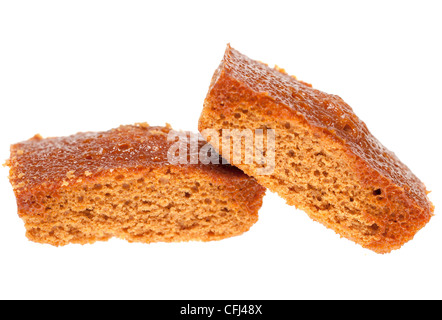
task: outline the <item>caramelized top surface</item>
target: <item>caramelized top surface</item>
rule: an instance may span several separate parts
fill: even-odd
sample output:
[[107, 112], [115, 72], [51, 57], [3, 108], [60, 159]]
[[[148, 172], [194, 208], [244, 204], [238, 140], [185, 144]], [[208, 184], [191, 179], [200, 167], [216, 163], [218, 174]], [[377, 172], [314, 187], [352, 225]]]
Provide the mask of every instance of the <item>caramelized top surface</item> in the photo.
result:
[[347, 150], [383, 176], [413, 196], [421, 206], [430, 208], [425, 187], [419, 179], [390, 151], [381, 144], [369, 131], [366, 126], [354, 113], [351, 107], [338, 96], [322, 92], [286, 73], [283, 69], [269, 67], [265, 64], [251, 59], [232, 48], [228, 46], [220, 66], [213, 77], [210, 92], [211, 97], [228, 112], [229, 106], [246, 99], [251, 103], [259, 103], [267, 99], [275, 102], [281, 109], [279, 113], [277, 109], [275, 114], [282, 114], [282, 110], [287, 110], [306, 121], [313, 128], [332, 137], [345, 145]]
[[[25, 189], [32, 189], [35, 193], [39, 189], [54, 189], [65, 186], [72, 185], [114, 170], [133, 171], [147, 168], [172, 165], [168, 159], [168, 149], [175, 144], [175, 140], [168, 141], [168, 132], [183, 135], [188, 138], [196, 136], [189, 133], [173, 131], [170, 127], [150, 127], [146, 124], [133, 126], [124, 126], [105, 132], [93, 132], [79, 133], [68, 137], [50, 138], [44, 139], [38, 135], [29, 140], [11, 146], [11, 157], [7, 164], [11, 167], [10, 174], [10, 180], [16, 192]], [[198, 147], [192, 149], [189, 140], [185, 139], [180, 141], [178, 146], [183, 146], [188, 153], [182, 152], [182, 162], [186, 160], [193, 161], [189, 163], [178, 163], [175, 165], [180, 167], [197, 168], [224, 180], [247, 180], [251, 179], [236, 168], [229, 165], [203, 164], [195, 157], [201, 148], [207, 142], [201, 141], [191, 145]], [[175, 154], [179, 156], [179, 148], [174, 148]]]

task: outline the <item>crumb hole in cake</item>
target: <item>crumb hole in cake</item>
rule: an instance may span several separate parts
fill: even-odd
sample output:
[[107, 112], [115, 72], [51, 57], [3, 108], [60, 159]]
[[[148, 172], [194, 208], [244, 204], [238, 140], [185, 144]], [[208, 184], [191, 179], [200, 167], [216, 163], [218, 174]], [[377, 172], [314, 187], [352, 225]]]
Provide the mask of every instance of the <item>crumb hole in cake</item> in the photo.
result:
[[169, 203], [165, 208], [170, 210], [173, 206], [174, 208], [174, 204], [173, 203]]
[[381, 189], [376, 189], [373, 191], [373, 195], [376, 196], [381, 195], [382, 191], [381, 193]]
[[234, 117], [237, 119], [241, 118], [241, 114], [240, 113], [236, 113], [235, 112]]
[[185, 196], [186, 198], [190, 198], [191, 196], [191, 194], [187, 192], [185, 192]]

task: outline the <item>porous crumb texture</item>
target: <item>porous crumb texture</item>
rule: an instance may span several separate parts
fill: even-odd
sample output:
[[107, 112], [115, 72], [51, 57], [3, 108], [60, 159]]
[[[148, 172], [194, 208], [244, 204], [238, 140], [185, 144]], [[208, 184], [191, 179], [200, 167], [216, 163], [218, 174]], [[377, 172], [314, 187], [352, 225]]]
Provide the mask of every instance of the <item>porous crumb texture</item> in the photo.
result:
[[10, 177], [17, 199], [18, 211], [25, 224], [27, 237], [33, 241], [57, 246], [72, 243], [84, 244], [116, 237], [132, 242], [170, 242], [195, 240], [200, 241], [218, 240], [242, 234], [257, 221], [265, 189], [239, 170], [228, 165], [215, 165], [191, 164], [173, 165], [167, 162], [167, 150], [173, 142], [166, 141], [170, 127], [123, 126], [107, 132], [95, 133], [81, 133], [70, 137], [43, 139], [39, 136], [11, 147]]
[[[251, 129], [276, 130], [274, 171], [269, 175], [256, 174], [266, 164], [252, 163], [233, 163], [246, 173], [254, 177], [264, 186], [277, 193], [291, 205], [303, 210], [313, 219], [334, 230], [342, 236], [378, 253], [386, 253], [398, 248], [411, 239], [430, 219], [434, 209], [427, 197], [425, 187], [395, 155], [380, 144], [368, 131], [363, 123], [339, 97], [325, 94], [288, 75], [281, 69], [272, 69], [263, 64], [247, 58], [228, 46], [223, 62], [214, 75], [199, 123], [200, 132], [210, 128], [221, 132], [225, 129]], [[221, 141], [212, 143], [224, 157], [233, 159], [233, 149], [223, 150]], [[245, 138], [241, 142], [245, 151]], [[333, 106], [327, 109], [325, 105]]]

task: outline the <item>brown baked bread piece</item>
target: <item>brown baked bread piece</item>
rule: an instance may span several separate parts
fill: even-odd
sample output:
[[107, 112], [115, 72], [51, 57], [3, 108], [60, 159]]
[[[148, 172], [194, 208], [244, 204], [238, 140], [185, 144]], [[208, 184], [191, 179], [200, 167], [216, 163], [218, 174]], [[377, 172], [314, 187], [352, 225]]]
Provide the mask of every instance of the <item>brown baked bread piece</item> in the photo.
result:
[[[19, 216], [24, 220], [27, 237], [33, 241], [57, 246], [72, 243], [84, 244], [116, 237], [133, 242], [170, 242], [195, 240], [204, 241], [217, 240], [242, 234], [257, 221], [265, 189], [238, 169], [229, 165], [204, 164], [200, 162], [193, 164], [171, 164], [168, 160], [167, 151], [176, 142], [167, 140], [171, 127], [153, 127], [143, 124], [134, 126], [125, 126], [105, 132], [89, 133], [80, 133], [68, 137], [44, 139], [38, 135], [27, 141], [11, 146], [11, 158], [7, 163], [10, 167], [10, 180], [16, 196]], [[189, 151], [189, 140], [181, 141]], [[196, 147], [201, 148], [206, 142], [200, 141]]]
[[[366, 126], [340, 97], [322, 92], [288, 74], [282, 69], [269, 67], [261, 62], [255, 61], [228, 46], [221, 64], [214, 74], [199, 122], [199, 129], [208, 140], [212, 138], [203, 130], [213, 129], [221, 133], [222, 129], [273, 129], [275, 133], [275, 163], [273, 173], [268, 175], [256, 174], [263, 165], [256, 161], [248, 164], [243, 161], [236, 165], [247, 174], [256, 178], [260, 184], [279, 194], [290, 204], [302, 209], [313, 219], [334, 230], [339, 234], [379, 253], [387, 253], [400, 247], [409, 240], [430, 220], [434, 208], [428, 198], [425, 186], [395, 155], [381, 144], [369, 131]], [[233, 159], [233, 151], [230, 147], [223, 150], [221, 141], [211, 139], [213, 144], [223, 157]], [[255, 152], [263, 152], [255, 146]]]

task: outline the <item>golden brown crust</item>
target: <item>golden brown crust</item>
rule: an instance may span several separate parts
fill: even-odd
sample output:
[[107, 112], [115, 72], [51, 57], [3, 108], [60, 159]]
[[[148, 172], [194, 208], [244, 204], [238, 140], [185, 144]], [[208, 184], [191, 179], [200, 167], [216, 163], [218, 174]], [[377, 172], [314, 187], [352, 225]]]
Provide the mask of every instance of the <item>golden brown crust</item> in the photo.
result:
[[[364, 123], [355, 115], [353, 111], [340, 97], [322, 92], [286, 73], [283, 69], [277, 68], [273, 69], [262, 63], [249, 58], [228, 46], [221, 64], [213, 76], [199, 125], [200, 131], [207, 129], [208, 118], [221, 114], [228, 119], [241, 106], [256, 106], [256, 114], [279, 121], [294, 120], [307, 128], [316, 137], [345, 151], [347, 159], [358, 176], [359, 183], [364, 187], [382, 190], [385, 201], [384, 205], [393, 211], [398, 209], [398, 202], [404, 210], [406, 217], [414, 227], [404, 232], [399, 224], [393, 224], [390, 217], [366, 217], [386, 226], [391, 236], [390, 240], [384, 239], [371, 245], [374, 251], [388, 251], [402, 241], [409, 239], [431, 219], [434, 208], [428, 198], [425, 186], [395, 155], [381, 144], [369, 131]], [[245, 166], [238, 166], [252, 176]], [[404, 237], [400, 234], [405, 232], [409, 234]], [[391, 240], [393, 238], [400, 238], [400, 240]], [[255, 177], [261, 182], [260, 177]], [[391, 241], [394, 243], [382, 243]]]
[[[60, 137], [43, 139], [39, 134], [28, 140], [11, 146], [11, 171], [10, 178], [15, 190], [22, 192], [26, 189], [36, 189], [36, 191], [46, 189], [57, 189], [62, 186], [72, 186], [85, 180], [94, 178], [107, 171], [120, 169], [135, 170], [140, 168], [165, 166], [169, 165], [167, 153], [169, 148], [176, 141], [167, 141], [168, 132], [173, 131], [170, 127], [157, 127], [144, 124], [139, 124], [132, 126], [124, 126], [105, 132], [85, 132], [66, 137]], [[197, 167], [201, 170], [210, 174], [218, 175], [226, 180], [235, 179], [247, 179], [237, 168], [227, 165], [216, 165], [206, 166], [200, 163], [196, 164], [177, 164], [178, 166], [192, 168]], [[205, 142], [199, 141], [199, 149]]]
[[[35, 236], [37, 227], [35, 220], [50, 225], [47, 221], [60, 214], [53, 208], [58, 206], [60, 201], [66, 201], [67, 197], [71, 203], [68, 207], [60, 205], [61, 211], [80, 207], [88, 193], [74, 200], [71, 196], [88, 189], [90, 194], [96, 192], [98, 200], [100, 190], [93, 187], [115, 184], [126, 192], [132, 182], [138, 191], [144, 193], [135, 181], [149, 179], [161, 189], [161, 177], [170, 175], [176, 180], [193, 181], [199, 186], [199, 181], [210, 183], [210, 188], [222, 190], [224, 196], [229, 195], [230, 201], [228, 208], [241, 208], [251, 216], [250, 221], [245, 221], [241, 232], [246, 231], [257, 220], [257, 212], [261, 205], [265, 189], [238, 169], [229, 165], [217, 164], [204, 164], [200, 162], [193, 164], [170, 164], [166, 153], [175, 141], [167, 141], [168, 132], [174, 131], [169, 127], [151, 127], [144, 123], [132, 126], [124, 126], [105, 132], [96, 132], [80, 133], [67, 137], [43, 139], [39, 134], [28, 140], [11, 146], [11, 157], [7, 164], [10, 168], [10, 178], [17, 200], [19, 215], [26, 221], [32, 221], [34, 231], [27, 234], [33, 241], [53, 243], [57, 245], [69, 242], [85, 243], [102, 239], [95, 235], [90, 240], [80, 237], [76, 240], [49, 239], [42, 236]], [[193, 236], [182, 233], [178, 240], [191, 240]], [[225, 236], [214, 233], [208, 240], [219, 239]], [[158, 241], [167, 241], [175, 238], [164, 235]], [[118, 235], [109, 231], [103, 239]], [[206, 143], [200, 140], [197, 152]], [[156, 241], [151, 237], [147, 237], [144, 242]], [[208, 199], [218, 195], [207, 195]], [[192, 150], [190, 146], [186, 144], [187, 150]], [[90, 207], [95, 205], [92, 198]], [[137, 212], [132, 207], [129, 212]], [[192, 208], [183, 207], [191, 212]], [[117, 196], [109, 200], [116, 201]], [[86, 206], [83, 210], [92, 210]], [[132, 197], [128, 192], [125, 197]], [[191, 133], [183, 133], [189, 137]]]

